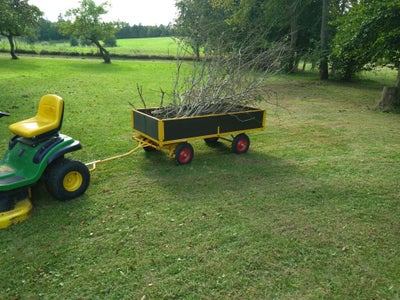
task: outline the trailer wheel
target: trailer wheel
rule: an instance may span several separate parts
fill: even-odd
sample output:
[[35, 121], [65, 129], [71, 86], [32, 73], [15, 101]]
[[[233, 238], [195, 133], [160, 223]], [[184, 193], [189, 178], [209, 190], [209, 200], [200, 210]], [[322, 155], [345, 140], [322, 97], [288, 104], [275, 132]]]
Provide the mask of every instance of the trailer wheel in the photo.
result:
[[204, 139], [205, 143], [210, 146], [215, 145], [218, 141], [218, 137], [213, 137], [215, 138], [208, 138]]
[[143, 148], [145, 152], [156, 152], [157, 150], [157, 149], [151, 146], [144, 146]]
[[245, 134], [243, 133], [238, 135], [233, 139], [232, 146], [232, 151], [237, 154], [242, 154], [247, 152], [249, 148], [250, 145], [250, 141], [249, 137]]
[[45, 184], [48, 191], [52, 196], [59, 200], [64, 201], [72, 199], [81, 196], [85, 192], [89, 185], [90, 179], [90, 172], [86, 165], [79, 161], [65, 158], [60, 158], [51, 164], [46, 172]]
[[175, 148], [174, 152], [175, 156], [175, 160], [177, 164], [177, 165], [181, 165], [190, 163], [192, 161], [194, 154], [194, 150], [192, 146], [188, 143], [181, 143]]

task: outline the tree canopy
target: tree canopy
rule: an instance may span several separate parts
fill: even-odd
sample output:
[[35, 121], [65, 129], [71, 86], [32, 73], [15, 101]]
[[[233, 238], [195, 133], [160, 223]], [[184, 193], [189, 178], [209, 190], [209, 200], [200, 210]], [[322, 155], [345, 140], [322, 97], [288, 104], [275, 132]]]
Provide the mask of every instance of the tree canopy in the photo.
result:
[[201, 49], [207, 49], [215, 47], [215, 44], [221, 39], [227, 38], [224, 36], [227, 32], [227, 28], [225, 20], [227, 16], [225, 11], [214, 5], [208, 0], [182, 0], [175, 3], [180, 13], [176, 21], [176, 29], [179, 36], [184, 39], [187, 44], [192, 48], [198, 58], [199, 58]]
[[208, 50], [218, 44], [222, 39], [228, 39], [239, 42], [248, 39], [249, 34], [258, 36], [257, 45], [260, 51], [277, 41], [287, 41], [289, 52], [282, 64], [287, 72], [293, 72], [297, 70], [300, 61], [309, 61], [315, 65], [319, 64], [321, 79], [327, 79], [329, 69], [334, 74], [346, 80], [352, 79], [355, 74], [366, 66], [379, 62], [389, 62], [398, 67], [400, 54], [398, 47], [400, 43], [400, 0], [248, 0], [178, 0], [176, 5], [179, 11], [176, 27], [179, 34], [189, 41], [195, 51]]
[[13, 59], [18, 59], [18, 58], [15, 52], [15, 37], [34, 34], [34, 29], [38, 26], [40, 18], [42, 15], [42, 13], [38, 7], [29, 4], [27, 0], [0, 0], [0, 34], [7, 37], [10, 45], [10, 54]]
[[347, 79], [351, 79], [357, 72], [361, 70], [368, 64], [373, 64], [380, 61], [393, 63], [398, 68], [400, 61], [400, 0], [363, 0], [358, 3], [354, 4], [349, 11], [337, 20], [338, 25], [336, 35], [333, 41], [333, 49], [332, 58], [335, 71], [339, 73], [342, 78]]
[[206, 45], [211, 46], [220, 42], [222, 38], [241, 43], [248, 40], [249, 35], [258, 36], [258, 40], [252, 40], [261, 51], [275, 42], [286, 40], [289, 45], [289, 54], [282, 63], [288, 72], [294, 71], [302, 57], [313, 52], [315, 48], [315, 43], [319, 38], [320, 31], [321, 5], [320, 1], [310, 0], [269, 0], [265, 1], [255, 0], [181, 0], [176, 3], [179, 13], [176, 26], [178, 33], [184, 36], [200, 49]]
[[102, 40], [106, 40], [111, 38], [115, 38], [115, 34], [118, 30], [118, 23], [112, 22], [103, 22], [101, 16], [108, 13], [107, 7], [109, 7], [109, 3], [105, 2], [97, 6], [93, 0], [82, 0], [80, 7], [71, 9], [66, 12], [65, 16], [59, 20], [59, 27], [61, 34], [72, 37], [79, 38], [90, 41], [91, 43], [95, 44], [103, 58], [105, 63], [110, 63], [111, 59], [109, 53], [101, 43]]

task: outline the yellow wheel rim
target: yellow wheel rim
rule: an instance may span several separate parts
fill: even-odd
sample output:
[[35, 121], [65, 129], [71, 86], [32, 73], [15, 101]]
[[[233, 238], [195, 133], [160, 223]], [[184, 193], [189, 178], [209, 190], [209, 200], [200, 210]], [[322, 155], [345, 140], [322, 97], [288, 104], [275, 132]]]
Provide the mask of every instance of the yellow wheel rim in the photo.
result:
[[83, 178], [81, 174], [79, 172], [75, 171], [70, 171], [72, 172], [67, 173], [65, 177], [64, 176], [63, 184], [64, 188], [69, 192], [73, 192], [79, 189], [82, 184], [83, 180]]

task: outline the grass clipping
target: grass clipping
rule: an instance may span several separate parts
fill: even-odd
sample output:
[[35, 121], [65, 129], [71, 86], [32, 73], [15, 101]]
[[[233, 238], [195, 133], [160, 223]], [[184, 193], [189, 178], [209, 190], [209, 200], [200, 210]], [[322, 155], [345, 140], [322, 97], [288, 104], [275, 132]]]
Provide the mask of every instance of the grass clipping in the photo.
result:
[[[254, 106], [259, 102], [264, 100], [265, 90], [265, 79], [278, 71], [285, 51], [285, 45], [278, 43], [265, 50], [256, 51], [252, 43], [238, 47], [230, 47], [230, 51], [215, 51], [205, 54], [201, 61], [194, 61], [188, 75], [182, 77], [182, 66], [187, 67], [187, 63], [177, 59], [177, 72], [171, 104], [164, 106], [165, 91], [161, 90], [162, 96], [159, 108], [152, 110], [151, 114], [158, 119], [173, 118], [180, 118], [213, 114], [221, 114], [240, 111], [245, 107]], [[141, 87], [137, 86], [138, 92], [142, 102], [146, 106]]]

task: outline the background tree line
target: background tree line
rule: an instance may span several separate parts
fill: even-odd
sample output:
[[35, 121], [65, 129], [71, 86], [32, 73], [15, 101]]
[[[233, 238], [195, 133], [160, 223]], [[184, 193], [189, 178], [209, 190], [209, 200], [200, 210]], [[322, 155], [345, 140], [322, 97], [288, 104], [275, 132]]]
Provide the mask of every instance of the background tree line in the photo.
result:
[[300, 62], [309, 62], [314, 67], [320, 69], [321, 79], [327, 79], [329, 73], [346, 80], [352, 79], [357, 72], [380, 63], [391, 64], [395, 67], [399, 68], [400, 56], [400, 0], [179, 0], [176, 5], [180, 13], [176, 21], [176, 29], [179, 35], [185, 38], [198, 56], [201, 50], [209, 51], [218, 47], [221, 43], [221, 39], [238, 43], [246, 40], [250, 34], [257, 37], [253, 42], [257, 44], [254, 49], [264, 49], [279, 41], [286, 41], [288, 46], [288, 52], [282, 64], [283, 70], [290, 73], [301, 69]]
[[150, 25], [131, 25], [127, 23], [121, 23], [119, 31], [116, 32], [116, 39], [133, 38], [137, 38], [158, 37], [172, 36], [172, 26], [168, 25], [148, 26]]
[[[121, 23], [118, 30], [115, 34], [115, 38], [119, 39], [132, 38], [162, 37], [168, 36], [172, 36], [172, 27], [164, 25], [155, 26], [143, 25], [131, 25], [127, 23]], [[37, 40], [42, 41], [51, 41], [64, 40], [69, 38], [69, 37], [62, 35], [59, 30], [58, 22], [52, 22], [48, 20], [41, 18], [39, 21], [39, 25], [36, 32], [36, 36]]]
[[57, 40], [64, 37], [81, 38], [92, 42], [102, 50], [106, 51], [99, 41], [115, 38], [152, 37], [174, 35], [185, 41], [199, 58], [201, 52], [221, 51], [221, 44], [230, 45], [225, 51], [232, 51], [238, 45], [248, 42], [251, 37], [255, 55], [279, 42], [285, 41], [287, 45], [287, 54], [281, 62], [284, 72], [295, 72], [305, 67], [304, 62], [311, 63], [313, 68], [319, 68], [321, 79], [327, 79], [330, 74], [345, 80], [351, 80], [359, 71], [381, 64], [389, 65], [399, 70], [399, 74], [396, 86], [400, 88], [400, 0], [179, 0], [175, 3], [178, 10], [178, 18], [173, 26], [158, 26], [130, 25], [126, 23], [106, 23], [101, 21], [101, 15], [106, 14], [108, 2], [98, 6], [91, 0], [82, 0], [80, 8], [72, 9], [60, 18], [59, 22], [53, 23], [43, 19], [41, 9], [29, 4], [29, 0], [0, 0], [0, 34], [6, 37], [10, 42], [12, 58], [16, 58], [13, 39], [18, 36], [38, 36], [39, 40]]

